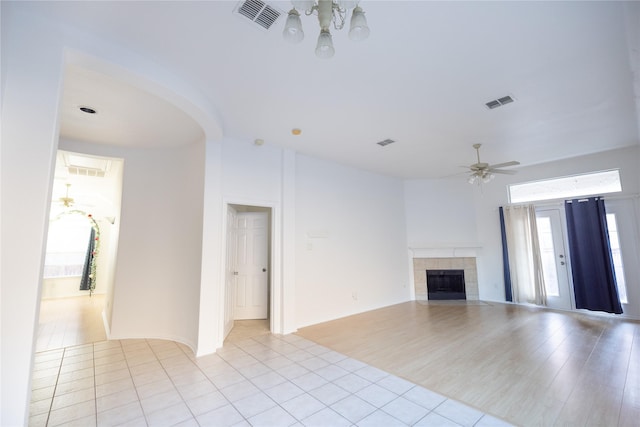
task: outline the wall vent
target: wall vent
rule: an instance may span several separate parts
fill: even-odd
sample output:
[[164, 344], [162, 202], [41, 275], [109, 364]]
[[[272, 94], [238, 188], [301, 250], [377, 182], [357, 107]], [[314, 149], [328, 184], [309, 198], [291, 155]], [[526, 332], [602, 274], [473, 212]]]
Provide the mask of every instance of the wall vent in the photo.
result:
[[488, 109], [494, 109], [501, 106], [514, 102], [514, 98], [511, 96], [505, 96], [494, 100], [490, 101], [485, 104]]
[[275, 23], [282, 13], [276, 8], [260, 0], [246, 0], [240, 2], [236, 10], [241, 15], [249, 19], [264, 29], [268, 29]]
[[386, 139], [384, 140], [376, 143], [379, 145], [383, 147], [393, 143], [397, 141], [390, 139]]

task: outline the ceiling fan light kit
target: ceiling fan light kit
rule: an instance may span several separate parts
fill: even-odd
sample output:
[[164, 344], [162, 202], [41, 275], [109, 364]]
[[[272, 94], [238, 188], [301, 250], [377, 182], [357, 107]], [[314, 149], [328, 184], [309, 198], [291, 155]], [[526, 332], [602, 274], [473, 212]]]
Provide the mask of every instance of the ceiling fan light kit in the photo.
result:
[[477, 163], [468, 166], [470, 172], [471, 172], [467, 180], [468, 184], [478, 184], [487, 183], [491, 181], [495, 178], [495, 174], [515, 174], [517, 171], [500, 169], [499, 168], [519, 165], [519, 161], [511, 161], [492, 165], [480, 161], [479, 150], [482, 144], [474, 144], [473, 147], [476, 151], [477, 159]]
[[369, 36], [370, 32], [363, 9], [358, 5], [359, 1], [341, 0], [291, 0], [293, 8], [289, 11], [282, 37], [287, 41], [293, 43], [300, 43], [304, 38], [299, 9], [309, 16], [313, 14], [318, 16], [320, 31], [317, 42], [315, 52], [319, 58], [332, 58], [335, 53], [332, 37], [330, 30], [331, 22], [335, 30], [340, 30], [344, 27], [348, 12], [352, 9], [349, 34], [350, 39], [356, 41], [364, 40]]

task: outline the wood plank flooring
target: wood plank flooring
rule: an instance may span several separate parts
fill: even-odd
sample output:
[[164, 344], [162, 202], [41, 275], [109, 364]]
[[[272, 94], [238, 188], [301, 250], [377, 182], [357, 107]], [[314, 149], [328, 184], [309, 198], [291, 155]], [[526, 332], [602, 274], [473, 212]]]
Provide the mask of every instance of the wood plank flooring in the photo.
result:
[[568, 313], [501, 303], [442, 304], [423, 302], [409, 302], [300, 329], [297, 334], [313, 341], [518, 425], [526, 426], [545, 425], [580, 426], [587, 425], [610, 426], [638, 426], [640, 418], [640, 322], [576, 313]]

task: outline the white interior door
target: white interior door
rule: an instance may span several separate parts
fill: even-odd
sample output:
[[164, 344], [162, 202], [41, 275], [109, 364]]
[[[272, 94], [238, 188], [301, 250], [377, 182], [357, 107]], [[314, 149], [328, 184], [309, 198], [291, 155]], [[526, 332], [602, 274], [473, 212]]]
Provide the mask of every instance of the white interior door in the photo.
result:
[[547, 306], [551, 308], [567, 310], [571, 310], [574, 305], [573, 301], [571, 283], [569, 277], [569, 270], [567, 254], [564, 236], [562, 218], [560, 209], [554, 208], [548, 209], [540, 209], [536, 210], [536, 218], [540, 247], [547, 298]]
[[236, 269], [233, 275], [235, 279], [235, 299], [234, 316], [235, 320], [246, 319], [266, 319], [268, 315], [268, 212], [238, 212], [236, 219]]
[[235, 288], [236, 256], [237, 230], [237, 211], [232, 207], [228, 205], [227, 212], [226, 254], [225, 263], [225, 296], [224, 325], [224, 337], [226, 337], [233, 328], [234, 324]]

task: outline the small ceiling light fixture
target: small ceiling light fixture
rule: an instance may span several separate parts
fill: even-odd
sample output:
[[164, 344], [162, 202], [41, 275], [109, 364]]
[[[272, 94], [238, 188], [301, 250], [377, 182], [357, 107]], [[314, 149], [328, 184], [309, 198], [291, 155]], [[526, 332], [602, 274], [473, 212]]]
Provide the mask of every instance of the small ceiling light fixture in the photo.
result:
[[469, 177], [467, 181], [469, 184], [482, 183], [487, 183], [491, 181], [496, 177], [493, 173], [486, 171], [477, 171], [479, 172], [475, 173]]
[[340, 30], [344, 27], [348, 11], [352, 9], [349, 34], [350, 40], [359, 41], [366, 39], [370, 32], [363, 9], [358, 4], [360, 0], [292, 0], [293, 9], [289, 11], [283, 34], [285, 40], [292, 43], [298, 43], [303, 40], [304, 34], [298, 9], [303, 11], [308, 16], [314, 14], [318, 16], [320, 31], [315, 52], [319, 58], [330, 58], [334, 56], [335, 52], [330, 31], [331, 22], [336, 30]]
[[291, 133], [296, 136], [300, 135], [302, 133], [301, 129], [297, 128], [295, 128], [291, 130]]
[[90, 107], [86, 106], [81, 106], [79, 107], [80, 111], [81, 111], [88, 114], [96, 114], [97, 112], [96, 110]]
[[262, 146], [264, 144], [264, 140], [262, 139], [255, 139], [254, 144], [258, 146]]

